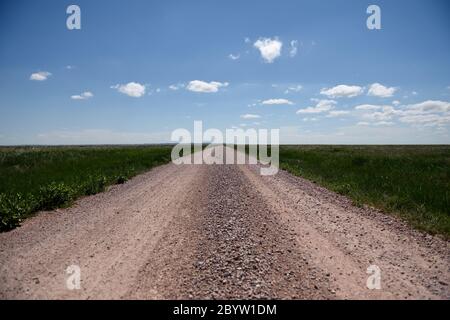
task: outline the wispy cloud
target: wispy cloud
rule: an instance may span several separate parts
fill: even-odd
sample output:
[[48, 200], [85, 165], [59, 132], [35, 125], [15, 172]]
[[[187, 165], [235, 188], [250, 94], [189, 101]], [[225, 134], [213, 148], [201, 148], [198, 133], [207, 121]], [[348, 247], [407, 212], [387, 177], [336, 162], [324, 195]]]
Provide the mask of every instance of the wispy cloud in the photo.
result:
[[73, 95], [72, 94], [71, 99], [76, 100], [86, 100], [92, 98], [94, 96], [92, 92], [88, 91], [86, 91], [81, 94], [77, 95]]
[[348, 114], [351, 112], [344, 110], [332, 110], [334, 111], [330, 111], [327, 115], [327, 117], [340, 117]]
[[301, 85], [297, 85], [295, 86], [290, 86], [285, 90], [285, 94], [287, 94], [291, 92], [298, 92], [302, 90], [303, 88], [303, 86]]
[[332, 100], [319, 100], [315, 99], [312, 101], [316, 101], [316, 105], [301, 109], [300, 109], [295, 113], [300, 114], [310, 114], [321, 113], [329, 111], [334, 108], [337, 103], [336, 101]]
[[361, 104], [363, 105], [358, 105], [353, 109], [358, 110], [379, 110], [386, 106], [384, 105], [379, 105], [365, 104]]
[[185, 84], [181, 83], [177, 84], [173, 84], [169, 86], [169, 89], [173, 91], [176, 91], [180, 89], [185, 87]]
[[228, 55], [229, 59], [234, 60], [238, 60], [240, 58], [240, 54], [235, 54], [237, 55], [231, 54]]
[[246, 114], [239, 116], [243, 119], [255, 119], [260, 118], [260, 116], [255, 114]]
[[295, 104], [291, 101], [286, 99], [280, 98], [278, 99], [270, 99], [262, 101], [262, 104], [265, 105], [291, 105]]

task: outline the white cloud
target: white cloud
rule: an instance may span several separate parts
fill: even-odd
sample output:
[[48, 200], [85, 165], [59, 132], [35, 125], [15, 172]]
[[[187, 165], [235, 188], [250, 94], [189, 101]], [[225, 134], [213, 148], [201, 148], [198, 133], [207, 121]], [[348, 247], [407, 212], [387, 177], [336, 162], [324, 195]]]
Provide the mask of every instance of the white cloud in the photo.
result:
[[245, 43], [250, 43], [251, 42], [250, 38], [246, 37], [244, 40]]
[[384, 106], [376, 105], [367, 104], [363, 104], [361, 105], [355, 106], [355, 110], [378, 110], [382, 108]]
[[273, 39], [269, 38], [260, 38], [254, 43], [254, 47], [258, 49], [259, 50], [262, 57], [267, 63], [271, 63], [277, 58], [281, 55], [282, 45], [283, 45], [281, 41], [280, 41], [276, 38]]
[[239, 116], [243, 119], [255, 119], [260, 118], [260, 116], [255, 114], [246, 114]]
[[450, 102], [440, 101], [428, 100], [420, 103], [410, 105], [406, 106], [403, 110], [399, 110], [397, 113], [399, 117], [399, 121], [415, 125], [432, 126], [442, 126], [447, 125], [450, 121]]
[[328, 113], [327, 117], [338, 117], [349, 114], [349, 111], [339, 110], [333, 110]]
[[321, 113], [329, 111], [334, 108], [334, 107], [337, 103], [336, 101], [332, 100], [319, 100], [315, 99], [312, 101], [317, 101], [316, 106], [312, 107], [312, 106], [302, 109], [300, 109], [295, 113], [299, 114], [303, 114], [306, 113], [308, 114]]
[[357, 126], [369, 126], [370, 124], [371, 123], [367, 122], [361, 121], [363, 122], [359, 122], [358, 121]]
[[264, 105], [285, 105], [285, 104], [289, 105], [293, 105], [294, 103], [289, 100], [285, 99], [270, 99], [262, 101], [263, 106]]
[[363, 92], [363, 88], [359, 86], [340, 85], [330, 88], [326, 88], [322, 89], [320, 93], [329, 97], [336, 98], [344, 97], [348, 97], [348, 98], [357, 96], [362, 94]]
[[401, 104], [399, 100], [395, 100], [391, 102], [393, 103], [392, 104], [395, 106], [397, 106]]
[[214, 93], [219, 91], [219, 88], [223, 87], [227, 87], [229, 85], [228, 81], [223, 83], [214, 81], [210, 82], [206, 82], [198, 80], [192, 80], [194, 81], [190, 81], [186, 88], [187, 90], [195, 92], [208, 93]]
[[450, 112], [450, 102], [438, 101], [432, 100], [428, 100], [423, 102], [407, 106], [407, 109], [418, 112]]
[[285, 91], [285, 94], [287, 94], [291, 92], [298, 92], [302, 90], [303, 89], [302, 85], [295, 85], [297, 86], [292, 86], [288, 87]]
[[397, 112], [392, 106], [382, 106], [381, 111], [379, 111], [363, 115], [364, 118], [375, 121], [382, 121], [391, 120], [392, 118]]
[[93, 94], [91, 92], [87, 91], [81, 94], [77, 95], [73, 95], [72, 94], [71, 99], [76, 100], [85, 100], [89, 99], [93, 97]]
[[400, 121], [404, 123], [429, 126], [442, 126], [446, 125], [450, 123], [450, 115], [425, 114], [419, 114], [415, 115], [408, 115], [400, 117], [399, 120]]
[[233, 60], [237, 60], [241, 57], [240, 56], [239, 54], [236, 55], [230, 54], [228, 55], [229, 59]]
[[146, 88], [146, 86], [139, 83], [134, 82], [130, 82], [130, 83], [122, 85], [123, 84], [118, 84], [110, 87], [113, 89], [116, 89], [121, 93], [128, 95], [128, 96], [137, 98], [141, 97], [145, 94]]
[[392, 97], [397, 89], [393, 87], [386, 87], [379, 83], [374, 83], [369, 87], [368, 94], [369, 96], [384, 97], [382, 98], [388, 97]]
[[40, 72], [39, 72], [31, 74], [29, 79], [35, 81], [44, 81], [48, 79], [52, 74], [50, 72], [42, 71]]
[[289, 53], [290, 57], [295, 57], [297, 55], [298, 49], [298, 41], [296, 40], [292, 40], [290, 43], [290, 51]]
[[380, 122], [375, 122], [374, 125], [377, 126], [389, 126], [394, 125], [394, 122], [388, 121], [378, 121]]
[[75, 68], [75, 67], [71, 65], [67, 65], [65, 68], [68, 70], [71, 70]]
[[362, 108], [362, 110], [379, 110], [375, 112], [367, 113], [362, 115], [363, 118], [372, 121], [372, 125], [377, 126], [388, 126], [393, 124], [392, 120], [395, 118], [400, 122], [416, 126], [431, 127], [435, 126], [440, 127], [446, 126], [450, 121], [450, 102], [440, 101], [428, 100], [420, 103], [404, 106], [398, 109], [391, 106], [373, 106], [374, 108]]

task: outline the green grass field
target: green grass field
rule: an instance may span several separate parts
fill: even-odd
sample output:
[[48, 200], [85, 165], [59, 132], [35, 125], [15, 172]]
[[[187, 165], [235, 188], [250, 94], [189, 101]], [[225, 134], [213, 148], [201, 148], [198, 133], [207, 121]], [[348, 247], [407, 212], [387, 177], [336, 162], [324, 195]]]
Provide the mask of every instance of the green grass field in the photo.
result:
[[280, 151], [280, 166], [285, 170], [313, 181], [332, 190], [350, 197], [356, 205], [367, 204], [401, 217], [417, 228], [432, 233], [437, 233], [449, 238], [450, 234], [450, 146], [281, 146]]
[[91, 146], [85, 147], [0, 147], [0, 230], [5, 231], [14, 228], [25, 218], [39, 210], [49, 210], [70, 205], [77, 198], [84, 195], [90, 195], [103, 191], [108, 185], [125, 182], [129, 178], [153, 167], [170, 161], [171, 146]]

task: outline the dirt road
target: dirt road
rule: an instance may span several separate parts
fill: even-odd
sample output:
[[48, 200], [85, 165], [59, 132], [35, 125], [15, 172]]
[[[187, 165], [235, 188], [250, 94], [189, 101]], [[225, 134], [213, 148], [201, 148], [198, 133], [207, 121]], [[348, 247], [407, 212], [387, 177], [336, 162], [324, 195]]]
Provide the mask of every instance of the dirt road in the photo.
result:
[[[257, 165], [181, 165], [167, 164], [137, 177], [123, 185], [114, 186], [105, 193], [80, 199], [73, 207], [40, 214], [26, 221], [22, 227], [0, 235], [0, 298], [101, 299], [194, 299], [215, 298], [356, 299], [450, 299], [450, 243], [415, 231], [398, 221], [372, 209], [354, 207], [349, 200], [317, 186], [310, 182], [281, 171], [275, 176], [260, 176]], [[79, 265], [81, 273], [81, 289], [68, 290], [66, 268], [71, 265]], [[376, 265], [381, 273], [381, 289], [368, 290], [366, 268]]]

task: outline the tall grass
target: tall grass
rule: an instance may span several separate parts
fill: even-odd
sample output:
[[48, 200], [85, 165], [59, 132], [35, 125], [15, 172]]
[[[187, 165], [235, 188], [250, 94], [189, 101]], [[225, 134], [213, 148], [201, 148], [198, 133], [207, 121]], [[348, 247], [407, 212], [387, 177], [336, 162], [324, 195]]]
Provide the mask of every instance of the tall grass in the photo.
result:
[[156, 166], [168, 162], [170, 158], [171, 146], [99, 146], [97, 147], [24, 147], [0, 148], [0, 231], [9, 230], [19, 225], [22, 220], [38, 210], [49, 210], [70, 205], [77, 198], [84, 195], [91, 195], [103, 191], [108, 185], [126, 182], [130, 177]]
[[352, 198], [357, 205], [365, 203], [382, 209], [387, 212], [397, 215], [410, 222], [413, 226], [431, 233], [438, 233], [450, 238], [450, 146], [282, 146], [280, 150], [280, 158], [281, 168], [318, 183], [332, 190]]

